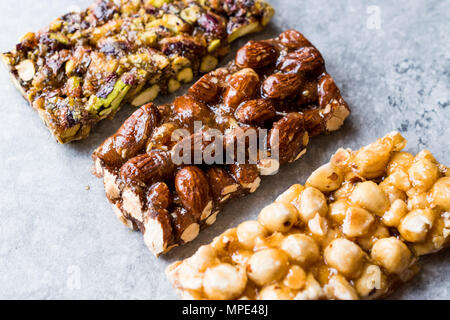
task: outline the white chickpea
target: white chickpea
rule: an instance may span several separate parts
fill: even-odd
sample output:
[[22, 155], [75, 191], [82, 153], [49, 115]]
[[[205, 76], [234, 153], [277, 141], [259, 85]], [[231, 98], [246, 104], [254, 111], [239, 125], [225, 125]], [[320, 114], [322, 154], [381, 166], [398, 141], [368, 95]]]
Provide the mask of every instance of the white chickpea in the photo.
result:
[[287, 287], [278, 284], [274, 284], [274, 285], [267, 286], [262, 289], [259, 294], [258, 299], [261, 300], [292, 300], [294, 295], [292, 291]]
[[348, 168], [349, 162], [351, 159], [351, 151], [352, 150], [348, 149], [339, 148], [331, 158], [330, 162], [332, 166], [337, 168], [341, 170], [345, 170]]
[[309, 273], [306, 278], [304, 289], [297, 294], [294, 298], [296, 300], [315, 300], [320, 299], [324, 297], [324, 292], [321, 286], [311, 273]]
[[234, 250], [232, 256], [231, 255], [231, 260], [237, 265], [242, 266], [240, 267], [245, 267], [247, 266], [250, 259], [253, 254], [253, 251], [244, 249], [236, 249], [238, 250]]
[[364, 269], [361, 275], [355, 282], [355, 287], [359, 295], [364, 298], [370, 297], [375, 298], [381, 295], [386, 292], [387, 288], [386, 276], [382, 272], [379, 266], [375, 265], [367, 265]]
[[343, 222], [346, 216], [347, 209], [349, 208], [349, 205], [345, 199], [340, 199], [331, 203], [329, 206], [329, 214], [332, 220], [340, 224]]
[[408, 191], [411, 187], [411, 182], [410, 184], [409, 176], [405, 171], [401, 170], [395, 170], [397, 171], [393, 171], [389, 176], [388, 175], [384, 181], [391, 184], [400, 190], [404, 191], [404, 192]]
[[432, 228], [435, 218], [434, 212], [430, 209], [417, 209], [410, 212], [402, 219], [400, 224], [398, 228], [401, 236], [406, 240], [410, 242], [419, 242], [424, 241], [430, 229]]
[[319, 258], [319, 248], [315, 241], [309, 236], [304, 234], [293, 234], [286, 237], [283, 241], [281, 245], [281, 249], [286, 252], [289, 256], [291, 260], [304, 266], [305, 266], [314, 262]]
[[353, 183], [349, 183], [347, 177], [341, 187], [334, 192], [333, 193], [332, 195], [335, 201], [340, 200], [347, 200], [354, 188], [354, 184]]
[[250, 259], [248, 264], [247, 271], [249, 278], [258, 285], [261, 286], [266, 285], [272, 282], [280, 280], [284, 278], [287, 272], [289, 267], [288, 258], [286, 254], [282, 251], [277, 249], [265, 249], [255, 253]]
[[303, 288], [305, 286], [306, 280], [306, 274], [304, 270], [299, 266], [298, 265], [294, 265], [290, 267], [288, 272], [284, 280], [283, 279], [283, 284], [288, 287], [295, 290], [299, 290]]
[[257, 238], [262, 238], [266, 237], [268, 233], [266, 229], [262, 225], [256, 221], [247, 221], [238, 225], [237, 230], [237, 236], [239, 241], [245, 248], [250, 249], [255, 246], [255, 242]]
[[276, 202], [286, 203], [291, 204], [294, 199], [297, 198], [304, 189], [304, 187], [302, 185], [298, 184], [294, 184], [287, 190], [277, 197]]
[[420, 190], [425, 191], [431, 188], [436, 181], [439, 177], [439, 170], [436, 164], [430, 160], [425, 158], [426, 159], [420, 159], [414, 162], [408, 171], [410, 181], [414, 187]]
[[170, 270], [166, 270], [166, 272], [170, 278], [177, 279], [177, 282], [181, 284], [184, 290], [185, 289], [197, 291], [202, 289], [202, 285], [203, 277], [204, 273], [200, 271], [197, 267], [192, 265], [186, 261], [182, 262], [178, 262], [178, 265], [172, 266]]
[[403, 200], [399, 199], [396, 199], [392, 204], [389, 210], [385, 212], [385, 213], [382, 218], [383, 223], [387, 226], [392, 227], [397, 227], [400, 223], [401, 219], [407, 214], [407, 205]]
[[332, 299], [345, 300], [358, 300], [359, 297], [355, 290], [352, 286], [343, 276], [339, 275], [335, 275], [331, 277], [328, 283], [325, 287], [325, 291], [328, 297]]
[[327, 264], [336, 269], [343, 274], [348, 277], [354, 278], [358, 276], [363, 262], [364, 254], [360, 247], [352, 241], [343, 238], [332, 240], [332, 242], [325, 248], [324, 255]]
[[386, 238], [390, 236], [389, 230], [384, 226], [380, 224], [378, 224], [374, 230], [372, 227], [372, 229], [367, 235], [360, 237], [357, 239], [357, 243], [364, 249], [362, 250], [370, 251], [373, 246], [373, 245], [377, 240], [382, 238]]
[[299, 212], [301, 220], [306, 223], [311, 219], [318, 213], [323, 216], [327, 214], [328, 208], [326, 199], [324, 194], [317, 189], [312, 187], [307, 187], [301, 194], [300, 198], [295, 200], [294, 204], [297, 208]]
[[236, 228], [233, 228], [226, 231], [222, 234], [214, 239], [210, 245], [217, 252], [219, 252], [226, 251], [229, 246], [231, 242], [237, 241]]
[[247, 282], [247, 278], [246, 273], [226, 263], [222, 263], [206, 270], [203, 280], [203, 288], [208, 299], [219, 300], [230, 300], [239, 297], [245, 289]]
[[424, 209], [430, 207], [430, 200], [427, 192], [421, 192], [416, 189], [411, 189], [407, 192], [408, 198], [407, 202], [408, 210], [419, 209]]
[[426, 159], [432, 162], [437, 164], [438, 163], [434, 156], [432, 154], [429, 150], [425, 149], [426, 150], [422, 150], [416, 155], [415, 160], [424, 159]]
[[414, 157], [411, 153], [405, 152], [395, 152], [392, 156], [389, 162], [387, 167], [387, 171], [388, 175], [392, 174], [395, 171], [399, 169], [405, 171], [407, 171], [413, 162], [414, 158]]
[[371, 255], [373, 260], [381, 266], [385, 268], [389, 273], [399, 274], [407, 269], [411, 262], [411, 253], [407, 246], [403, 242], [393, 236], [388, 238], [380, 239], [376, 241], [372, 249]]
[[450, 211], [450, 177], [443, 177], [438, 180], [434, 185], [431, 192], [432, 197], [434, 204], [438, 206], [444, 210], [445, 211]]
[[209, 245], [204, 245], [199, 248], [195, 254], [186, 260], [189, 264], [197, 268], [198, 270], [203, 271], [207, 268], [219, 262], [219, 260], [217, 257], [215, 250]]
[[298, 214], [296, 209], [293, 205], [286, 203], [281, 203], [275, 202], [262, 209], [260, 213], [257, 221], [269, 231], [272, 232], [278, 231], [281, 232], [285, 232], [289, 231], [296, 222], [298, 218]]
[[357, 185], [350, 196], [350, 201], [354, 204], [370, 211], [379, 215], [381, 215], [388, 209], [389, 205], [389, 201], [386, 195], [382, 189], [375, 183], [371, 181], [365, 181]]
[[326, 235], [328, 231], [328, 224], [327, 220], [318, 213], [317, 213], [314, 218], [313, 218], [308, 221], [308, 227], [311, 233], [315, 236], [322, 237]]
[[382, 181], [379, 185], [380, 188], [384, 191], [388, 198], [390, 203], [392, 204], [395, 200], [400, 199], [406, 201], [407, 197], [406, 193], [403, 191], [395, 187], [394, 185], [387, 183], [387, 181]]
[[314, 187], [323, 192], [328, 192], [333, 191], [339, 188], [343, 181], [343, 177], [339, 169], [333, 167], [329, 162], [314, 171], [306, 181], [306, 185]]
[[368, 211], [364, 209], [357, 207], [349, 207], [346, 212], [346, 216], [343, 222], [342, 230], [345, 235], [350, 238], [362, 236], [368, 233], [371, 226], [375, 220], [372, 214]]
[[358, 150], [354, 156], [353, 162], [358, 173], [364, 178], [369, 179], [380, 177], [384, 174], [392, 152], [400, 149], [405, 145], [405, 141], [399, 133], [392, 133]]

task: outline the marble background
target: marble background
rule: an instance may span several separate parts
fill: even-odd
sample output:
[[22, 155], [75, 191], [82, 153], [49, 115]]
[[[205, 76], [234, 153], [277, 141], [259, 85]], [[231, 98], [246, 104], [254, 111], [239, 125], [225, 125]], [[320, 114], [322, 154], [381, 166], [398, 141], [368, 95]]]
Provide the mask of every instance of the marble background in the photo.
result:
[[[329, 136], [313, 139], [307, 154], [295, 164], [285, 166], [278, 175], [264, 178], [261, 188], [253, 195], [230, 203], [212, 227], [206, 230], [191, 244], [174, 250], [167, 256], [155, 259], [146, 248], [140, 234], [128, 231], [116, 220], [104, 195], [102, 183], [90, 174], [91, 154], [95, 147], [116, 130], [134, 108], [125, 106], [115, 120], [101, 123], [88, 140], [62, 146], [55, 143], [35, 112], [31, 110], [10, 82], [4, 67], [0, 73], [0, 180], [3, 187], [0, 196], [0, 299], [177, 299], [164, 275], [164, 268], [173, 261], [190, 256], [202, 244], [210, 242], [214, 236], [244, 220], [255, 217], [260, 209], [293, 183], [303, 183], [312, 170], [327, 161], [333, 152], [340, 146], [355, 148], [364, 145], [393, 130], [400, 130], [409, 140], [408, 151], [415, 152], [428, 147], [440, 162], [450, 164], [449, 144], [450, 136], [450, 1], [410, 0], [389, 1], [333, 0], [302, 1], [296, 0], [270, 0], [278, 13], [269, 29], [256, 37], [261, 38], [275, 35], [285, 28], [298, 28], [323, 52], [328, 69], [340, 87], [353, 112], [342, 130]], [[28, 31], [37, 30], [71, 8], [85, 8], [91, 0], [0, 0], [0, 51], [12, 49], [18, 38]], [[424, 259], [422, 273], [390, 298], [399, 299], [450, 299], [450, 250]], [[156, 102], [168, 102], [169, 97]]]

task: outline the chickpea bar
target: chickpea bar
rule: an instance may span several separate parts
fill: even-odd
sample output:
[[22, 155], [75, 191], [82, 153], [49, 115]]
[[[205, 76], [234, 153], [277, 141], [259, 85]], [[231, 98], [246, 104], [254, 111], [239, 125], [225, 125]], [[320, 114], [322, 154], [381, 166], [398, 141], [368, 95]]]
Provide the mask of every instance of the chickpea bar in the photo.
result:
[[203, 246], [190, 258], [170, 265], [166, 271], [170, 281], [184, 299], [375, 299], [384, 297], [401, 284], [414, 276], [418, 271], [417, 261], [420, 256], [435, 252], [449, 245], [450, 239], [450, 172], [448, 167], [438, 163], [428, 150], [421, 151], [415, 156], [402, 150], [407, 143], [399, 133], [394, 132], [359, 150], [340, 149], [334, 154], [329, 162], [312, 173], [304, 186], [298, 184], [294, 185], [261, 211], [257, 221], [247, 221], [215, 238], [211, 244]]
[[[225, 67], [212, 71], [201, 78], [189, 89], [187, 94], [176, 98], [171, 104], [156, 106], [150, 103], [137, 110], [114, 135], [107, 139], [93, 154], [94, 172], [98, 177], [103, 177], [106, 194], [120, 220], [129, 227], [140, 230], [149, 249], [156, 255], [167, 252], [173, 247], [193, 240], [199, 233], [200, 229], [214, 223], [221, 208], [230, 199], [254, 192], [260, 184], [260, 176], [275, 174], [281, 164], [295, 161], [305, 153], [309, 137], [337, 130], [349, 114], [349, 109], [331, 76], [326, 72], [324, 60], [318, 50], [298, 31], [287, 30], [274, 39], [249, 42], [238, 51], [236, 57]], [[268, 145], [267, 152], [278, 150], [279, 157], [260, 157], [258, 152], [251, 163], [249, 158], [241, 161], [232, 153], [230, 161], [208, 163], [203, 156], [198, 165], [176, 164], [173, 160], [173, 151], [181, 144], [190, 144], [198, 136], [203, 137], [210, 129], [218, 131], [223, 137], [223, 149], [227, 150], [249, 132], [267, 131], [267, 135], [259, 140]], [[173, 137], [177, 129], [184, 129], [188, 134], [173, 142]], [[203, 126], [194, 132], [196, 120], [200, 120]], [[206, 151], [210, 145], [206, 143], [199, 152]], [[250, 150], [250, 145], [244, 144], [245, 153]]]
[[206, 0], [98, 0], [88, 9], [80, 13], [69, 13], [53, 21], [47, 29], [34, 33], [27, 33], [11, 52], [4, 53], [2, 57], [17, 87], [29, 103], [39, 114], [58, 142], [63, 143], [86, 138], [95, 124], [106, 118], [112, 118], [125, 101], [135, 106], [140, 106], [155, 99], [159, 93], [174, 92], [184, 83], [190, 82], [196, 74], [212, 71], [218, 65], [218, 59], [229, 52], [229, 43], [244, 35], [261, 30], [272, 18], [274, 10], [263, 0], [232, 0], [228, 1]]

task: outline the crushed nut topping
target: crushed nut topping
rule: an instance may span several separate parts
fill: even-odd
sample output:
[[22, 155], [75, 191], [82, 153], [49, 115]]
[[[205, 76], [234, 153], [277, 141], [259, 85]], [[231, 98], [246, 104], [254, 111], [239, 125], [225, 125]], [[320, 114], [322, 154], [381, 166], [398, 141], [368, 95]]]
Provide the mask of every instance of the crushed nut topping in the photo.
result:
[[248, 1], [233, 0], [222, 6], [220, 1], [152, 0], [98, 0], [85, 11], [68, 13], [52, 22], [49, 27], [36, 33], [30, 32], [25, 35], [15, 49], [1, 56], [9, 69], [15, 83], [24, 96], [37, 111], [60, 144], [88, 137], [93, 125], [106, 118], [112, 118], [125, 101], [135, 106], [140, 106], [153, 100], [160, 94], [177, 90], [181, 83], [189, 82], [200, 72], [206, 73], [215, 68], [219, 59], [228, 53], [230, 42], [249, 33], [262, 30], [269, 22], [274, 13], [273, 8], [262, 0]]

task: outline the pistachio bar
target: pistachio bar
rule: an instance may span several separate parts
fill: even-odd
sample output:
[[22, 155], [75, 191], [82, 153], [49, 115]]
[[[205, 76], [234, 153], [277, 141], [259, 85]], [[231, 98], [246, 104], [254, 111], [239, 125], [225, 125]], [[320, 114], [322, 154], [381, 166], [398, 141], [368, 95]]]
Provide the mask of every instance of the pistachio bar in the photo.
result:
[[[226, 66], [206, 74], [188, 90], [187, 94], [176, 98], [171, 104], [156, 106], [148, 103], [134, 113], [113, 136], [107, 139], [93, 154], [95, 175], [103, 177], [106, 194], [117, 216], [129, 227], [140, 230], [148, 247], [156, 255], [166, 252], [175, 246], [188, 242], [197, 237], [201, 228], [213, 223], [222, 206], [232, 198], [254, 192], [260, 184], [260, 176], [275, 174], [281, 164], [295, 161], [305, 152], [309, 137], [338, 129], [349, 114], [348, 108], [331, 76], [326, 72], [324, 61], [318, 50], [300, 33], [294, 30], [287, 30], [275, 39], [249, 42], [238, 51], [235, 59]], [[227, 159], [223, 161], [208, 161], [207, 152], [213, 146], [214, 154], [224, 153]], [[213, 143], [208, 137], [212, 131], [219, 133]], [[173, 161], [178, 152], [183, 156], [183, 161]], [[192, 145], [191, 152], [177, 147]], [[195, 148], [195, 142], [198, 137], [202, 142]], [[201, 126], [196, 129], [195, 123], [201, 121]], [[197, 151], [201, 157], [195, 161]], [[181, 130], [185, 135], [177, 134]]]
[[331, 161], [313, 172], [304, 185], [295, 184], [261, 211], [257, 221], [247, 221], [215, 238], [211, 244], [201, 247], [191, 258], [171, 264], [166, 271], [168, 278], [183, 298], [206, 299], [373, 299], [384, 297], [400, 284], [410, 279], [418, 270], [417, 261], [420, 256], [437, 251], [450, 244], [450, 169], [438, 163], [427, 149], [415, 155], [401, 151], [407, 143], [399, 133], [394, 132], [359, 150], [340, 149], [332, 156]]
[[140, 106], [156, 98], [159, 93], [174, 92], [184, 83], [190, 82], [198, 72], [206, 73], [216, 67], [219, 59], [228, 52], [230, 42], [249, 33], [259, 31], [270, 21], [274, 11], [268, 4], [261, 0], [248, 1], [242, 0], [221, 1], [211, 0], [98, 0], [88, 9], [80, 13], [69, 13], [53, 21], [48, 28], [36, 33], [27, 33], [11, 52], [2, 55], [14, 82], [25, 98], [38, 113], [58, 141], [63, 143], [86, 138], [94, 124], [106, 118], [112, 118], [124, 102], [129, 102], [133, 105]]

